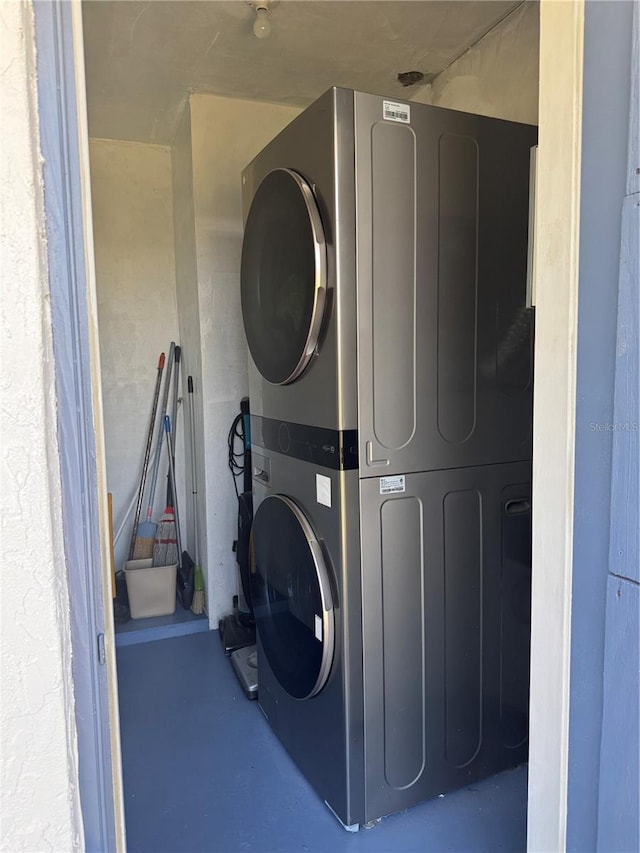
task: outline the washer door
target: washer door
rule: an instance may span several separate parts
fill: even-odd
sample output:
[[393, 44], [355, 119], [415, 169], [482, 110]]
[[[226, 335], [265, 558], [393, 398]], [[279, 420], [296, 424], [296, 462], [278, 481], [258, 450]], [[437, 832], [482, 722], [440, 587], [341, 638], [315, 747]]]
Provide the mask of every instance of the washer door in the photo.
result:
[[246, 223], [242, 249], [241, 272], [241, 292], [244, 327], [250, 351], [256, 365], [265, 379], [274, 384], [286, 384], [294, 381], [306, 368], [317, 346], [325, 304], [326, 288], [326, 243], [320, 215], [311, 189], [307, 182], [294, 171], [282, 168], [268, 173], [255, 193]]
[[276, 678], [289, 695], [297, 699], [307, 699], [318, 693], [327, 681], [332, 663], [334, 647], [334, 615], [329, 576], [321, 548], [305, 515], [293, 501], [283, 495], [271, 495], [262, 502], [255, 515], [252, 530], [255, 564], [253, 603], [257, 629], [265, 655]]

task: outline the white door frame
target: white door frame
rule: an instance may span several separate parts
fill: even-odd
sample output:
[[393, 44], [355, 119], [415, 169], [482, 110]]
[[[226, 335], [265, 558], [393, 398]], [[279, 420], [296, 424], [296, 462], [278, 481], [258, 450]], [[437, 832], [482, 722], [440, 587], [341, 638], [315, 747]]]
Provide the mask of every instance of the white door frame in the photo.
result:
[[[529, 851], [559, 851], [565, 849], [567, 800], [574, 459], [578, 271], [584, 0], [541, 0], [539, 137], [535, 239], [536, 331], [534, 414], [532, 643], [528, 842]], [[108, 539], [104, 499], [106, 487], [91, 215], [88, 140], [80, 0], [72, 0], [71, 21], [75, 95], [84, 239], [89, 345], [87, 356], [92, 385], [99, 506], [98, 510], [102, 556], [92, 582], [104, 598], [105, 609], [110, 614]], [[118, 849], [124, 849], [120, 748], [118, 728], [113, 621], [107, 616], [105, 628], [108, 676], [111, 773], [107, 786], [113, 791]], [[57, 7], [68, 5], [60, 0], [50, 0]]]
[[107, 494], [90, 192], [85, 80], [80, 0], [39, 0], [33, 3], [37, 54], [39, 145], [43, 158], [43, 181], [57, 404], [57, 418], [62, 494], [62, 516], [71, 621], [73, 699], [78, 745], [78, 785], [83, 824], [85, 849], [91, 853], [126, 850], [125, 837], [111, 578]]
[[567, 814], [574, 488], [581, 162], [584, 0], [542, 0], [540, 7], [540, 74], [534, 270], [536, 305], [533, 472], [533, 556], [528, 834], [528, 851], [563, 851], [566, 847]]

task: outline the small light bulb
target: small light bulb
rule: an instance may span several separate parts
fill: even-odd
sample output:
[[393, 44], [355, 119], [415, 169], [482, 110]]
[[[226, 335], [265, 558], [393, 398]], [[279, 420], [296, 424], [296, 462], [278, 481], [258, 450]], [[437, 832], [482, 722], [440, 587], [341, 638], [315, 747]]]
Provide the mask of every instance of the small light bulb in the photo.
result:
[[256, 9], [256, 19], [254, 23], [253, 30], [256, 37], [261, 39], [269, 36], [271, 32], [271, 25], [269, 20], [268, 9], [262, 6], [258, 6]]

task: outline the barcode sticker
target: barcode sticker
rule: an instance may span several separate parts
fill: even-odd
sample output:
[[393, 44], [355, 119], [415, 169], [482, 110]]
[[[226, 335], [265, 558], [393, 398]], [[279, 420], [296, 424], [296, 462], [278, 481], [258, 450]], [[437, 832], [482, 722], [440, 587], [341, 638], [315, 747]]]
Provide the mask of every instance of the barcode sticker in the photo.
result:
[[405, 474], [396, 476], [380, 477], [380, 494], [386, 494], [405, 493]]
[[323, 636], [323, 625], [321, 617], [315, 614], [315, 635], [316, 639], [322, 642]]
[[383, 103], [383, 118], [386, 120], [404, 123], [410, 123], [410, 106], [406, 104], [398, 103], [384, 100]]

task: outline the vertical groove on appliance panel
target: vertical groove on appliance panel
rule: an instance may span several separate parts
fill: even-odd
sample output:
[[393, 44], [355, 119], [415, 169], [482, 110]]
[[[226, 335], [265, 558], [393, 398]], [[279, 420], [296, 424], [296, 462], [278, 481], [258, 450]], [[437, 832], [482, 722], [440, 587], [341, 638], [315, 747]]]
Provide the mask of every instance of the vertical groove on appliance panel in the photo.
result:
[[478, 247], [479, 151], [476, 141], [471, 137], [444, 133], [439, 139], [438, 160], [438, 220], [437, 413], [438, 430], [445, 441], [458, 444], [468, 440], [474, 431], [476, 422], [477, 369]]
[[423, 527], [423, 508], [420, 500], [412, 497], [387, 500], [381, 507], [382, 563], [383, 698], [384, 708], [384, 772], [387, 783], [394, 789], [408, 788], [421, 776], [426, 762], [425, 703]]
[[482, 734], [482, 585], [483, 577], [482, 554], [482, 507], [480, 494], [475, 490], [448, 492], [443, 503], [444, 549], [445, 690], [445, 758], [453, 767], [463, 767], [472, 761], [480, 750]]
[[[531, 602], [531, 529], [530, 486], [525, 484], [520, 487], [512, 486], [502, 495], [501, 554], [501, 585], [500, 715], [501, 741], [508, 748], [518, 748], [528, 739], [529, 674]], [[522, 511], [510, 512], [508, 507], [520, 504], [524, 507]]]
[[372, 233], [372, 281], [373, 427], [377, 441], [387, 449], [397, 449], [406, 445], [414, 435], [416, 418], [416, 326], [416, 144], [414, 132], [409, 126], [379, 121], [371, 130]]

